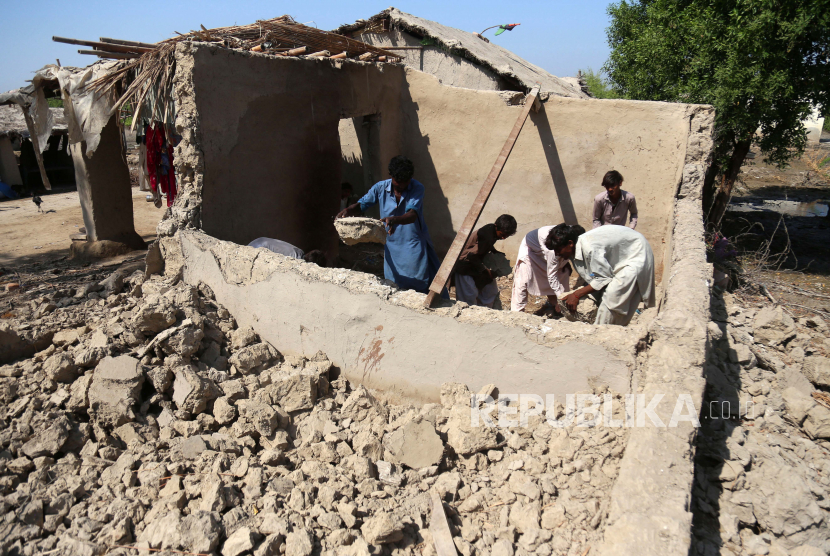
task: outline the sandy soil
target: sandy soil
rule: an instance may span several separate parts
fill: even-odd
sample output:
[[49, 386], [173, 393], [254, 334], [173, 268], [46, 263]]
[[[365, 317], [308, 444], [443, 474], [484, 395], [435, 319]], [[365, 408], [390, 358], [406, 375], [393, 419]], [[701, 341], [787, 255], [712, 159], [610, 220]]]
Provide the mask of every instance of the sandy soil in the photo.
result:
[[[69, 238], [70, 234], [77, 233], [79, 228], [84, 226], [78, 194], [75, 190], [41, 195], [43, 212], [39, 213], [36, 206], [30, 197], [14, 200], [3, 199], [0, 203], [0, 265], [11, 270], [18, 266], [57, 259], [68, 256], [71, 242]], [[146, 202], [145, 193], [133, 188], [133, 203], [136, 232], [148, 243], [156, 238], [155, 227], [164, 214], [164, 208], [158, 209], [151, 203]]]

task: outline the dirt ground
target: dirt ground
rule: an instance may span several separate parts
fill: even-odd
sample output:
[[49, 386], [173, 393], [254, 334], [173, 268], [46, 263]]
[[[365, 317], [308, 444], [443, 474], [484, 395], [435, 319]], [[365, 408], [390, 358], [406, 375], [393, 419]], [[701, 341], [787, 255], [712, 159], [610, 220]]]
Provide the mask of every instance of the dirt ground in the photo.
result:
[[[43, 212], [39, 212], [31, 197], [27, 197], [16, 200], [3, 199], [0, 204], [0, 266], [12, 271], [17, 267], [34, 263], [41, 263], [68, 256], [71, 243], [70, 234], [78, 233], [79, 228], [84, 226], [78, 193], [73, 189], [41, 196], [43, 202], [41, 206]], [[146, 202], [145, 193], [132, 188], [135, 225], [136, 231], [148, 243], [156, 238], [156, 226], [164, 214], [164, 208], [158, 209], [151, 203]]]
[[[830, 178], [815, 171], [813, 162], [830, 155], [830, 135], [826, 131], [820, 144], [809, 147], [802, 157], [793, 161], [784, 171], [765, 163], [761, 154], [755, 148], [745, 163], [732, 202], [732, 208], [724, 218], [722, 230], [737, 247], [745, 265], [755, 281], [763, 284], [772, 298], [783, 303], [794, 316], [815, 312], [826, 317], [830, 316], [830, 214], [826, 214], [830, 201]], [[764, 245], [770, 245], [768, 256]]]

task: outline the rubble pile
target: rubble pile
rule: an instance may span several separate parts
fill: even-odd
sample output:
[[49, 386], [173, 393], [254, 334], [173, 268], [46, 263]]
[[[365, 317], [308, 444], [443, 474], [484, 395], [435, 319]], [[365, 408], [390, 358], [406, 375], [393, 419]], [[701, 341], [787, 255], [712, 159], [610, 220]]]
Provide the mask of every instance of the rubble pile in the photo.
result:
[[830, 359], [824, 356], [830, 348], [828, 325], [819, 317], [793, 319], [779, 306], [746, 307], [728, 292], [713, 298], [713, 321], [710, 325], [711, 348], [707, 368], [706, 400], [697, 446], [695, 481], [693, 492], [694, 528], [693, 555], [731, 555], [810, 556], [830, 553], [830, 397], [824, 392], [830, 385]]
[[601, 541], [612, 486], [627, 439], [625, 429], [552, 427], [542, 415], [532, 416], [527, 427], [491, 428], [470, 424], [470, 391], [462, 384], [445, 384], [438, 404], [392, 406], [363, 387], [347, 382], [322, 352], [311, 358], [285, 356], [249, 328], [239, 328], [207, 286], [192, 287], [175, 277], [145, 276], [143, 268], [123, 267], [103, 279], [29, 287], [29, 293], [18, 292], [16, 307], [4, 326], [25, 331], [32, 342], [50, 337], [47, 348], [0, 368], [0, 554], [114, 555], [148, 554], [147, 549], [205, 554], [309, 556], [313, 554], [433, 554], [430, 491], [442, 496], [456, 547], [461, 556], [485, 555], [504, 556], [584, 554]]

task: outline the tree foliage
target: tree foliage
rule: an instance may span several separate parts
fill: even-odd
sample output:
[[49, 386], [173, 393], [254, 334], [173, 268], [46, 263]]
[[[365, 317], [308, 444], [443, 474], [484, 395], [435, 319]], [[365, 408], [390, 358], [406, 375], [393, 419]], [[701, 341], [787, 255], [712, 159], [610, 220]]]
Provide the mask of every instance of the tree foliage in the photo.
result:
[[596, 72], [590, 67], [586, 70], [582, 71], [583, 76], [589, 91], [594, 98], [607, 99], [611, 99], [620, 98], [620, 97], [607, 80], [601, 71]]
[[756, 131], [760, 128], [759, 146], [767, 161], [781, 166], [802, 153], [806, 144], [806, 132], [801, 120], [809, 116], [813, 106], [830, 107], [830, 0], [622, 0], [608, 8], [611, 24], [607, 32], [612, 51], [605, 69], [614, 88], [627, 98], [636, 99], [711, 104], [716, 108], [716, 157], [712, 175], [721, 174], [721, 192], [728, 196]]

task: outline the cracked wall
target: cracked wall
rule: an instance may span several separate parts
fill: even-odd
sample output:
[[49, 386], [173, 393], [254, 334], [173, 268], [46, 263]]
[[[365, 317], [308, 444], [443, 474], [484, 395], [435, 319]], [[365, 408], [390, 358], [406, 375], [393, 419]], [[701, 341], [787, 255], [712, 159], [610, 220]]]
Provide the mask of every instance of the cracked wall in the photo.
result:
[[311, 356], [322, 349], [350, 380], [424, 401], [437, 401], [442, 382], [465, 382], [474, 392], [487, 384], [496, 383], [503, 393], [527, 393], [558, 396], [607, 387], [615, 392], [628, 392], [636, 381], [637, 345], [645, 337], [647, 317], [633, 327], [595, 327], [582, 323], [544, 321], [531, 315], [497, 311], [447, 302], [441, 307], [430, 311], [423, 308], [424, 295], [413, 291], [400, 291], [373, 276], [344, 269], [325, 269], [263, 250], [223, 242], [199, 232], [186, 231], [179, 234], [184, 279], [191, 284], [205, 283], [236, 317], [240, 326], [252, 326], [262, 337], [288, 354]]

